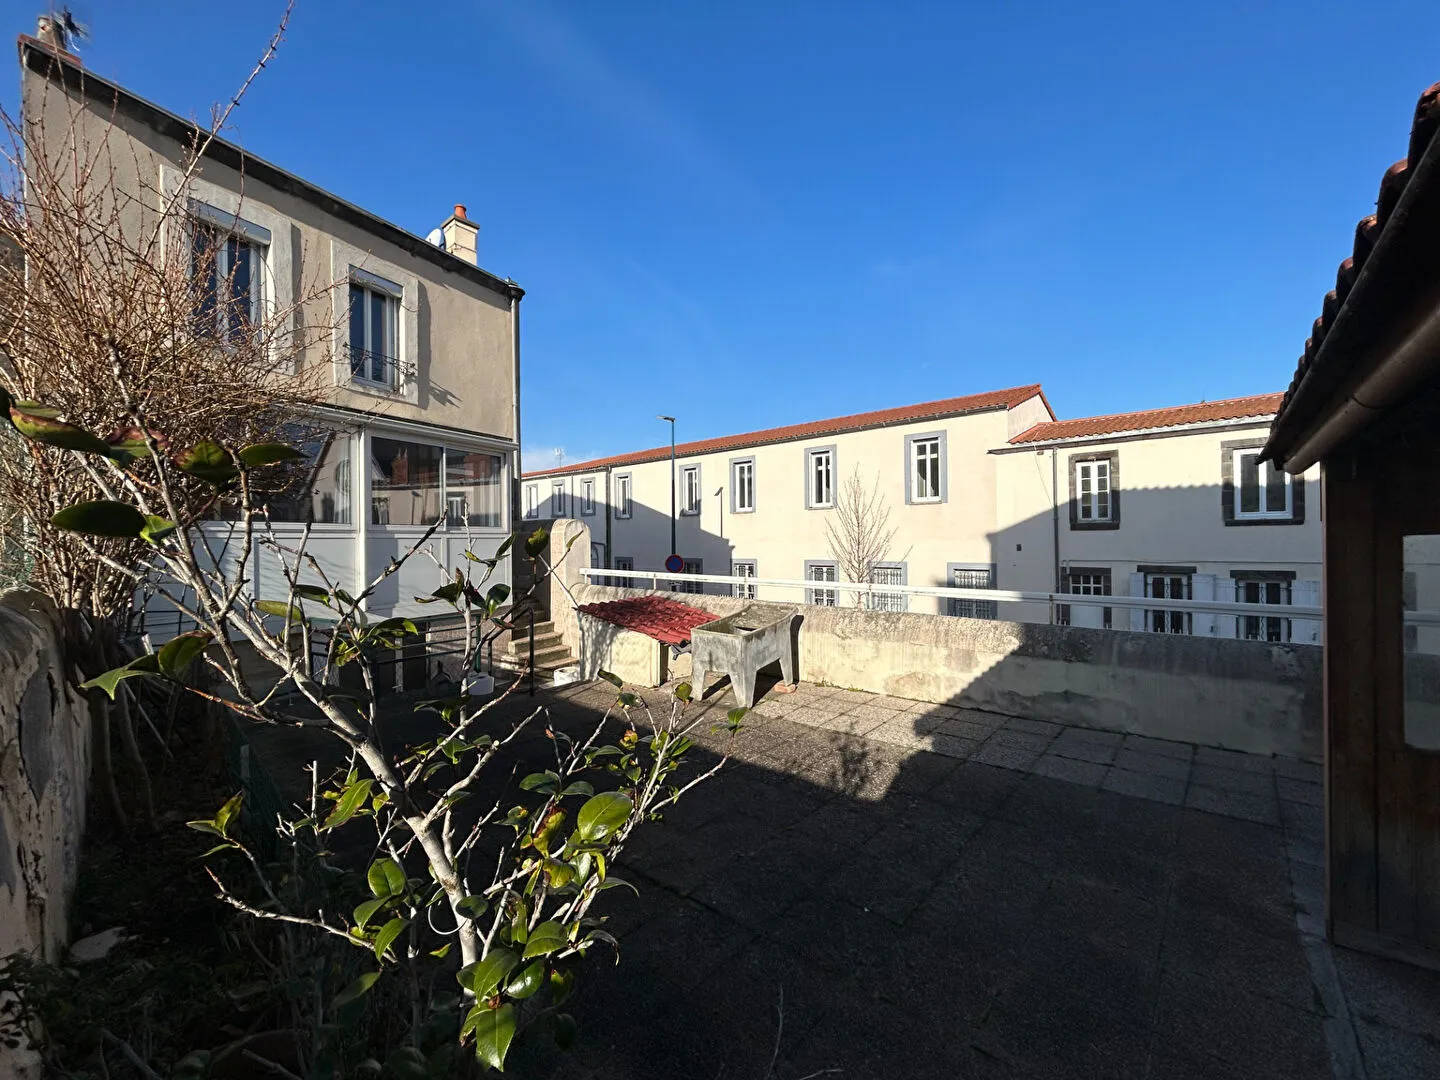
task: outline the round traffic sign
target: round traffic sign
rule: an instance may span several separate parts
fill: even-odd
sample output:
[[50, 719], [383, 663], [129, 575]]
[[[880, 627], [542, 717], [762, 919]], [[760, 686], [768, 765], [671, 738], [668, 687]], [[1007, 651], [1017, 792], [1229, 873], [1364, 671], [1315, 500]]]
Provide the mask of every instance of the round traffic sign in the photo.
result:
[[666, 570], [673, 573], [677, 573], [682, 571], [684, 566], [684, 560], [677, 554], [672, 554], [667, 557], [664, 564]]

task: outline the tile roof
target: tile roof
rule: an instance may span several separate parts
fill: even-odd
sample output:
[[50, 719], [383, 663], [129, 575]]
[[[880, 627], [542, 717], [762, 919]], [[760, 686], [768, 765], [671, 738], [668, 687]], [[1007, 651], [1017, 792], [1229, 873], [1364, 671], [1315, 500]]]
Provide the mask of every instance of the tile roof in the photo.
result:
[[[1038, 395], [1053, 418], [1054, 414], [1039, 383], [1023, 386], [924, 403], [692, 442], [678, 444], [675, 449], [677, 456], [690, 456], [756, 446], [773, 442], [818, 437], [898, 423], [941, 418], [968, 413], [1014, 408]], [[661, 447], [525, 473], [525, 477], [564, 475], [662, 460], [670, 455], [670, 446]]]
[[1270, 452], [1283, 425], [1290, 426], [1303, 422], [1288, 414], [1302, 386], [1315, 368], [1315, 361], [1335, 325], [1366, 264], [1390, 221], [1410, 180], [1440, 129], [1440, 81], [1421, 93], [1415, 108], [1406, 157], [1390, 166], [1383, 175], [1379, 188], [1375, 212], [1357, 222], [1351, 254], [1339, 263], [1335, 287], [1324, 296], [1320, 315], [1316, 319], [1280, 408], [1266, 452]]
[[716, 620], [717, 616], [685, 604], [662, 597], [651, 595], [579, 606], [579, 611], [627, 629], [644, 634], [666, 644], [679, 645], [689, 640], [694, 627]]
[[1034, 426], [1011, 439], [1010, 444], [1034, 443], [1063, 439], [1098, 436], [1256, 417], [1261, 418], [1273, 415], [1281, 403], [1282, 394], [1275, 393], [1145, 411], [1043, 423]]

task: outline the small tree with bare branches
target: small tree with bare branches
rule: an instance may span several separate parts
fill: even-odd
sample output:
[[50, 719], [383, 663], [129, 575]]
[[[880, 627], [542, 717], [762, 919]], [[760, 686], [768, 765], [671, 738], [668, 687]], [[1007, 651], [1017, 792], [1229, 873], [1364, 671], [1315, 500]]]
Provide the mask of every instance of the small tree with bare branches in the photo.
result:
[[[869, 583], [876, 568], [886, 561], [899, 528], [890, 525], [890, 509], [881, 489], [878, 473], [872, 488], [866, 488], [857, 465], [841, 486], [836, 496], [833, 514], [826, 523], [826, 536], [830, 550], [836, 560], [841, 579], [859, 583]], [[865, 594], [856, 594], [855, 606], [864, 606]]]

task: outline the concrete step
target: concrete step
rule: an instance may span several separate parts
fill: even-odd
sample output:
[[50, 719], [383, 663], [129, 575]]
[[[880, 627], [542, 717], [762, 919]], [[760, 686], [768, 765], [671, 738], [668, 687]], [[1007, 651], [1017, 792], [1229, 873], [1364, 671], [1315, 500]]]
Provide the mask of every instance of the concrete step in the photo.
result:
[[[537, 650], [535, 661], [536, 671], [552, 671], [556, 669], [573, 665], [579, 661], [563, 646], [542, 652]], [[509, 654], [505, 654], [496, 657], [495, 667], [510, 671], [524, 670], [528, 658], [523, 655], [517, 656]]]
[[[534, 646], [537, 652], [564, 644], [560, 633], [552, 631], [544, 634], [536, 633], [534, 640]], [[507, 652], [516, 656], [523, 656], [528, 653], [530, 645], [530, 638], [515, 638], [507, 645]]]

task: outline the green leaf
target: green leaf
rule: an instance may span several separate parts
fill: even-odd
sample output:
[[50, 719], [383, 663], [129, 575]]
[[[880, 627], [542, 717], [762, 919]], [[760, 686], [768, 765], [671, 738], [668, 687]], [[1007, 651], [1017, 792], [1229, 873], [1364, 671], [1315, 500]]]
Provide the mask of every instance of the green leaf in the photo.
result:
[[212, 635], [205, 631], [195, 630], [178, 635], [162, 646], [156, 655], [159, 671], [170, 678], [179, 679], [198, 656], [202, 653], [212, 640]]
[[368, 993], [380, 976], [381, 972], [370, 972], [361, 975], [354, 980], [334, 998], [333, 1004], [336, 1009], [340, 1009]]
[[482, 999], [490, 996], [503, 979], [519, 964], [520, 958], [511, 950], [496, 947], [484, 958], [461, 969], [456, 976], [461, 986], [469, 990], [478, 998]]
[[618, 701], [621, 706], [625, 708], [635, 708], [640, 707], [643, 703], [639, 696], [630, 692], [623, 692], [618, 696]]
[[610, 683], [618, 689], [623, 688], [624, 682], [617, 676], [610, 672], [602, 670], [598, 673], [599, 677]]
[[618, 877], [611, 876], [606, 878], [600, 886], [600, 891], [618, 887], [624, 887], [628, 888], [638, 896], [640, 895], [638, 888], [631, 883]]
[[294, 594], [301, 599], [311, 600], [330, 605], [330, 592], [323, 587], [307, 584], [296, 583], [293, 587]]
[[283, 601], [267, 600], [258, 600], [254, 605], [256, 609], [265, 614], [283, 618], [288, 618], [294, 622], [303, 621], [304, 615], [300, 606]]
[[429, 1063], [421, 1049], [415, 1046], [402, 1046], [397, 1048], [387, 1057], [384, 1069], [384, 1075], [399, 1080], [427, 1080], [432, 1076]]
[[515, 1033], [516, 1022], [514, 1006], [505, 1004], [494, 1010], [488, 1010], [480, 1015], [473, 1028], [476, 1041], [476, 1055], [482, 1062], [503, 1073], [506, 1055]]
[[561, 779], [559, 775], [553, 771], [547, 771], [528, 774], [520, 783], [521, 790], [540, 791], [545, 794], [553, 794], [558, 787]]
[[376, 624], [370, 628], [370, 633], [378, 635], [394, 635], [399, 633], [418, 634], [417, 626], [413, 621], [407, 618], [390, 618]]
[[573, 1015], [565, 1013], [555, 1015], [552, 1021], [552, 1028], [555, 1041], [560, 1050], [568, 1051], [573, 1044], [577, 1031], [577, 1024]]
[[732, 732], [740, 730], [742, 725], [741, 722], [750, 710], [744, 706], [730, 710], [727, 716], [727, 723], [729, 728]]
[[569, 943], [568, 933], [561, 924], [553, 920], [546, 920], [532, 930], [526, 943], [522, 958], [527, 960], [533, 957], [545, 956], [565, 948]]
[[624, 825], [633, 809], [633, 801], [625, 793], [612, 791], [593, 796], [581, 807], [576, 820], [576, 833], [582, 841], [590, 842], [609, 839]]
[[389, 857], [375, 860], [367, 870], [367, 881], [374, 897], [383, 898], [402, 895], [407, 885], [404, 869]]
[[232, 796], [218, 811], [214, 820], [220, 835], [228, 838], [230, 825], [240, 811], [245, 793], [241, 791]]
[[285, 461], [299, 459], [304, 456], [299, 450], [283, 444], [275, 443], [262, 443], [245, 447], [238, 452], [238, 456], [247, 467], [260, 467], [272, 465]]
[[495, 559], [498, 560], [506, 554], [513, 544], [516, 533], [506, 537], [498, 546], [495, 553]]
[[[126, 426], [115, 431], [104, 440], [109, 448], [109, 456], [123, 465], [136, 459], [150, 456], [151, 451], [147, 443], [144, 431], [134, 426]], [[155, 435], [156, 443], [163, 443], [162, 436]]]
[[545, 961], [540, 959], [524, 967], [506, 986], [504, 992], [507, 996], [519, 1000], [525, 999], [536, 993], [545, 982]]
[[682, 702], [688, 702], [692, 699], [693, 691], [691, 684], [682, 682], [675, 687], [674, 691], [674, 695], [676, 699]]
[[570, 883], [576, 876], [576, 869], [568, 863], [560, 860], [546, 857], [543, 861], [542, 865], [549, 885], [553, 888], [560, 889]]
[[568, 997], [574, 985], [575, 977], [573, 970], [555, 968], [549, 975], [551, 999], [554, 1005], [559, 1005]]
[[139, 534], [140, 538], [151, 544], [155, 545], [176, 531], [178, 527], [175, 522], [165, 518], [152, 515], [144, 515], [144, 526]]
[[180, 469], [216, 487], [223, 487], [232, 481], [239, 473], [225, 449], [213, 441], [205, 440], [198, 443], [179, 457], [177, 464]]
[[323, 827], [327, 829], [336, 828], [348, 821], [359, 809], [369, 797], [374, 783], [373, 779], [366, 778], [357, 781], [347, 787], [326, 820]]
[[374, 945], [374, 950], [377, 960], [383, 960], [384, 954], [408, 924], [408, 920], [400, 917], [395, 917], [385, 924], [378, 933]]
[[[431, 600], [442, 600], [453, 605], [457, 602], [463, 590], [463, 583], [451, 582], [431, 592]], [[424, 602], [424, 598], [416, 598]]]
[[81, 689], [99, 688], [105, 691], [110, 698], [114, 701], [120, 682], [131, 677], [159, 674], [159, 662], [157, 654], [145, 654], [125, 665], [106, 672], [82, 684]]
[[496, 583], [487, 591], [486, 598], [487, 613], [492, 613], [505, 603], [511, 593], [510, 586], [504, 583]]
[[50, 521], [53, 526], [59, 529], [97, 536], [128, 539], [141, 537], [147, 525], [146, 517], [136, 508], [126, 503], [109, 500], [97, 500], [84, 502], [65, 508], [53, 515]]
[[459, 913], [473, 920], [480, 920], [489, 909], [490, 905], [488, 900], [482, 896], [476, 895], [471, 895], [462, 899], [456, 906]]
[[525, 539], [524, 549], [528, 557], [535, 558], [547, 548], [549, 533], [544, 527], [539, 527]]
[[375, 913], [388, 902], [388, 898], [382, 897], [364, 901], [354, 909], [353, 920], [356, 926], [362, 930], [366, 928], [370, 919], [374, 917]]
[[590, 796], [594, 794], [593, 786], [587, 782], [583, 781], [576, 781], [566, 786], [561, 793], [562, 798], [574, 795], [581, 795]]
[[110, 456], [111, 447], [105, 441], [82, 429], [44, 414], [56, 411], [34, 407], [28, 411], [24, 406], [29, 403], [21, 403], [10, 407], [10, 417], [13, 425], [20, 433], [33, 441], [63, 449]]

